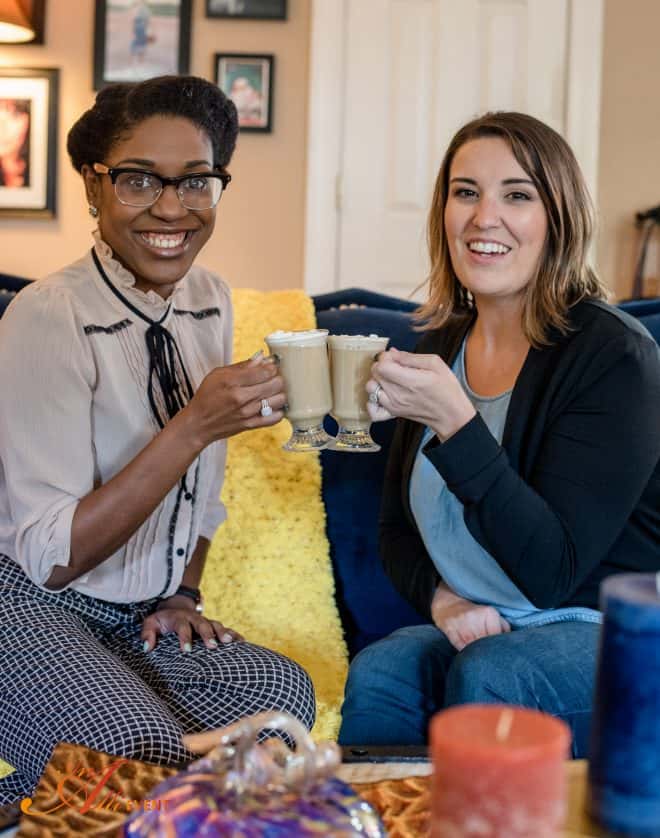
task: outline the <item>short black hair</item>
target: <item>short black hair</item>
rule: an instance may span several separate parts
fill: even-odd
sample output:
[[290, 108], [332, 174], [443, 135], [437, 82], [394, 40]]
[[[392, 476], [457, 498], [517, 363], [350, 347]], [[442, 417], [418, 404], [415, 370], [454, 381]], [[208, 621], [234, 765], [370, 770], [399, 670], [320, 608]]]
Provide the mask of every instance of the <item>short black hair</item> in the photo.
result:
[[94, 105], [79, 118], [67, 134], [67, 149], [73, 166], [79, 173], [85, 163], [91, 166], [95, 162], [103, 162], [114, 145], [140, 123], [153, 116], [162, 115], [186, 118], [205, 132], [212, 143], [214, 168], [223, 169], [228, 165], [235, 147], [238, 131], [238, 116], [234, 104], [215, 84], [195, 76], [170, 76], [152, 78], [138, 83], [119, 83], [108, 85], [97, 94]]

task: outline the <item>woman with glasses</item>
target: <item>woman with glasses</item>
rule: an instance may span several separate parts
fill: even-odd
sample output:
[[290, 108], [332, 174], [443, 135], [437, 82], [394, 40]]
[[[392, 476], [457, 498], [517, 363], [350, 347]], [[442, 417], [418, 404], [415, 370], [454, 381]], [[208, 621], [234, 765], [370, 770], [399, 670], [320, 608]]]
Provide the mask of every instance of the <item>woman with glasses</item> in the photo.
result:
[[0, 322], [0, 375], [5, 396], [0, 405], [0, 639], [4, 653], [0, 676], [0, 755], [17, 769], [0, 783], [0, 804], [30, 795], [56, 743], [65, 739], [120, 756], [176, 765], [190, 756], [181, 743], [182, 734], [220, 726], [264, 709], [285, 709], [311, 727], [315, 711], [313, 689], [307, 674], [289, 659], [244, 641], [235, 631], [203, 615], [199, 584], [210, 539], [226, 516], [220, 497], [228, 436], [280, 422], [285, 395], [276, 367], [260, 357], [231, 364], [232, 314], [229, 290], [221, 279], [193, 262], [212, 233], [238, 131], [235, 107], [215, 85], [194, 77], [161, 77], [134, 85], [107, 86], [69, 131], [68, 150], [74, 167], [83, 177], [90, 214], [98, 224], [92, 249], [73, 264], [23, 290]]

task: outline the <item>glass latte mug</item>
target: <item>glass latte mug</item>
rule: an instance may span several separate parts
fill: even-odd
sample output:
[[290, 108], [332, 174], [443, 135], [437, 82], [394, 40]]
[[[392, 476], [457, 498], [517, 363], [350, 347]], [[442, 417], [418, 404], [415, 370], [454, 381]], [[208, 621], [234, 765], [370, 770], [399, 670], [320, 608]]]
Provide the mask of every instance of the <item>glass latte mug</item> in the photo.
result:
[[264, 338], [271, 353], [277, 358], [280, 372], [284, 380], [287, 402], [285, 413], [292, 426], [292, 435], [282, 448], [289, 451], [304, 452], [325, 449], [332, 439], [323, 428], [323, 418], [331, 410], [332, 402], [327, 344], [328, 329], [316, 329], [304, 331], [277, 331]]
[[336, 438], [332, 440], [330, 446], [333, 450], [352, 452], [370, 452], [380, 450], [380, 446], [375, 443], [370, 434], [371, 421], [367, 408], [368, 395], [366, 391], [366, 384], [370, 377], [371, 367], [378, 353], [386, 349], [389, 338], [372, 335], [367, 336], [331, 335], [329, 339], [333, 401], [332, 414], [339, 426]]

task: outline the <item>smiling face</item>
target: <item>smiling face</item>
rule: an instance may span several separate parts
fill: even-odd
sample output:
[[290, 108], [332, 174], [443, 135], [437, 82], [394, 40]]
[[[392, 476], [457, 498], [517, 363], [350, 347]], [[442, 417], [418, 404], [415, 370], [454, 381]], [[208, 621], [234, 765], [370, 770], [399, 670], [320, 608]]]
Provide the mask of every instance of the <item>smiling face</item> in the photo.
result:
[[[152, 207], [133, 207], [122, 204], [116, 195], [109, 175], [98, 175], [87, 165], [82, 167], [89, 202], [99, 210], [98, 224], [101, 237], [111, 248], [116, 259], [135, 276], [137, 288], [145, 292], [152, 290], [165, 298], [169, 296], [176, 282], [186, 274], [200, 250], [208, 240], [214, 229], [216, 208], [194, 212], [183, 207], [173, 186], [167, 186]], [[213, 171], [213, 154], [211, 141], [204, 131], [187, 119], [167, 116], [152, 116], [138, 124], [129, 135], [115, 144], [105, 160], [96, 161], [110, 167], [124, 167], [150, 171], [165, 177], [176, 177], [184, 174]]]
[[535, 275], [543, 252], [548, 226], [546, 211], [540, 196], [529, 176], [516, 160], [507, 142], [500, 137], [484, 137], [466, 142], [455, 154], [449, 172], [449, 187], [444, 214], [445, 234], [453, 268], [462, 285], [471, 292], [477, 304], [480, 300], [522, 298], [523, 291]]

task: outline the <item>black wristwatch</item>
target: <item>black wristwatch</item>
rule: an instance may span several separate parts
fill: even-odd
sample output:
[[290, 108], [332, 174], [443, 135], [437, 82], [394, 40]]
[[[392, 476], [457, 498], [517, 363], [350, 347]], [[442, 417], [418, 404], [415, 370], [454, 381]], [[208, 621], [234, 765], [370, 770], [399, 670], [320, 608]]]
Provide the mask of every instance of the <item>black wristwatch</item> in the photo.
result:
[[178, 595], [187, 597], [191, 599], [195, 602], [195, 609], [199, 614], [203, 614], [203, 601], [200, 589], [191, 587], [181, 584], [172, 596], [178, 596]]

